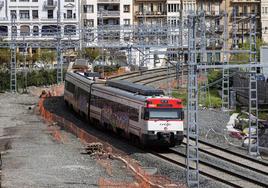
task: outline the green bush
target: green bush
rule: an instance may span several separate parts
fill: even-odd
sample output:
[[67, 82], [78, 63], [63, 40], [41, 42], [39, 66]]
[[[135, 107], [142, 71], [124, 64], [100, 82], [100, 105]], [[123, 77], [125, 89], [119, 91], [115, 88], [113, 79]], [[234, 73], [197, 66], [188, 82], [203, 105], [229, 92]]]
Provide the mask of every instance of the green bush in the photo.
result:
[[211, 70], [213, 71], [209, 71], [208, 76], [208, 82], [211, 83], [215, 82], [215, 81], [220, 79], [221, 77], [222, 79], [222, 70]]
[[104, 72], [109, 73], [117, 71], [120, 67], [119, 65], [109, 66], [108, 66], [104, 65], [106, 66], [98, 65], [94, 67], [94, 72], [102, 72], [103, 68], [104, 70]]
[[[50, 70], [40, 69], [42, 70], [34, 70], [30, 72], [27, 73], [27, 86], [38, 86], [51, 85], [57, 83], [57, 71], [56, 69]], [[4, 71], [6, 72], [0, 72], [0, 79], [1, 77], [0, 84], [0, 91], [6, 91], [10, 89], [10, 76], [9, 71]], [[20, 72], [18, 73], [17, 74], [17, 87], [18, 89], [23, 88], [25, 88], [25, 84], [26, 84], [25, 80], [25, 76], [24, 72]], [[64, 75], [62, 76], [65, 76], [66, 70], [64, 70]]]
[[222, 105], [222, 100], [217, 90], [215, 89], [213, 89], [208, 92], [210, 93], [207, 93], [205, 105], [207, 107], [220, 108]]
[[188, 93], [184, 92], [173, 91], [172, 94], [173, 97], [176, 98], [182, 99], [183, 105], [187, 105], [187, 94]]

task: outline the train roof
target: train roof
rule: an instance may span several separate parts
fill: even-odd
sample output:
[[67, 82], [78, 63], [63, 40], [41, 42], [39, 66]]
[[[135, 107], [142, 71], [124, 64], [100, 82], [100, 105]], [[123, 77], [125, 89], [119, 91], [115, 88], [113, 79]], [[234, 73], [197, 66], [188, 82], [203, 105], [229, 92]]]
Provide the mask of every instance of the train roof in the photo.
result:
[[153, 87], [141, 85], [122, 80], [108, 80], [106, 83], [108, 86], [124, 90], [125, 91], [126, 91], [140, 95], [149, 96], [157, 96], [164, 95], [164, 91], [162, 90], [153, 88]]
[[94, 81], [92, 78], [88, 77], [87, 76], [80, 73], [68, 72], [67, 72], [66, 76], [66, 80], [69, 81], [73, 82], [81, 88], [88, 92], [90, 92], [90, 85], [92, 84], [93, 91], [94, 89], [101, 90], [105, 91], [109, 93], [114, 93], [115, 95], [119, 95], [125, 97], [135, 100], [145, 102], [146, 100], [149, 96], [139, 95], [136, 93], [131, 92], [127, 91], [117, 88], [109, 86], [105, 84], [107, 82], [99, 80], [98, 79]]

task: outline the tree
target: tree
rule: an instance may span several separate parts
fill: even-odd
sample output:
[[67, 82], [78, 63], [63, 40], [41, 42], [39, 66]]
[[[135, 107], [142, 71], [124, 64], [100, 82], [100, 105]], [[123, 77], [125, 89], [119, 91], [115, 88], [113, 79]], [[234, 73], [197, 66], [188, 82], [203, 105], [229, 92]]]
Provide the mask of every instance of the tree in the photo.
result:
[[10, 49], [5, 48], [1, 48], [0, 51], [0, 65], [2, 66], [4, 64], [9, 64], [10, 62], [11, 56]]
[[51, 50], [45, 49], [46, 50], [42, 50], [40, 56], [40, 60], [46, 63], [47, 64], [53, 64], [53, 63], [56, 59], [56, 52]]
[[93, 48], [85, 48], [83, 54], [84, 52], [84, 56], [85, 58], [90, 60], [91, 61], [95, 60], [98, 56], [100, 56], [101, 53], [99, 49]]
[[[233, 54], [231, 57], [231, 61], [234, 62], [238, 63], [242, 61], [243, 62], [248, 62], [250, 57], [249, 53], [239, 53], [237, 54]], [[261, 38], [257, 38], [256, 43], [256, 49], [257, 61], [260, 61], [260, 47], [264, 45], [265, 43]], [[240, 44], [240, 50], [250, 50], [250, 45], [249, 41], [247, 41], [243, 44], [244, 45]]]
[[34, 53], [33, 52], [32, 59], [33, 62], [40, 61], [40, 53], [38, 52]]

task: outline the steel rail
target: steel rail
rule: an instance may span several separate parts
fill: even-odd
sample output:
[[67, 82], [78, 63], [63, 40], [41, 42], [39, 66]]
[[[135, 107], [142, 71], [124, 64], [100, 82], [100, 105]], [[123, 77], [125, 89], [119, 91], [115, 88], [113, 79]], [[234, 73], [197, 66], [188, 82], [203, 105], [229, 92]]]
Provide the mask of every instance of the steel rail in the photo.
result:
[[[242, 174], [236, 173], [237, 172], [232, 172], [228, 170], [205, 161], [201, 159], [199, 161], [200, 166], [199, 170], [200, 174], [210, 178], [227, 185], [234, 187], [249, 187], [247, 186], [254, 187], [267, 187], [268, 185], [268, 184], [264, 183], [252, 178], [250, 178]], [[186, 155], [183, 153], [169, 149], [168, 152], [170, 153], [161, 153], [153, 151], [150, 151], [151, 154], [163, 159], [167, 161], [182, 167], [186, 167], [185, 162]], [[183, 158], [183, 160], [178, 160], [179, 156]], [[224, 176], [219, 176], [219, 174], [224, 174]]]

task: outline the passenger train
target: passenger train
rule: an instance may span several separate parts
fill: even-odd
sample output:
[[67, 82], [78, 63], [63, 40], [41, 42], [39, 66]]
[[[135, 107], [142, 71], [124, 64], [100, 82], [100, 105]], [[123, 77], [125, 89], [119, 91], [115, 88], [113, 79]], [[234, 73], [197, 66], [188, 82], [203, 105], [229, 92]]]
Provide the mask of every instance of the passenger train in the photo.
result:
[[184, 129], [183, 124], [184, 115], [182, 101], [183, 100], [165, 96], [163, 90], [160, 90], [147, 86], [136, 84], [121, 80], [107, 80], [97, 79], [93, 73], [67, 72], [65, 82], [64, 97], [65, 103], [75, 111], [89, 120], [87, 121], [97, 122], [97, 125], [114, 131], [144, 146], [155, 145], [153, 146], [163, 145], [168, 147], [172, 147], [181, 143], [184, 137], [183, 132]]

